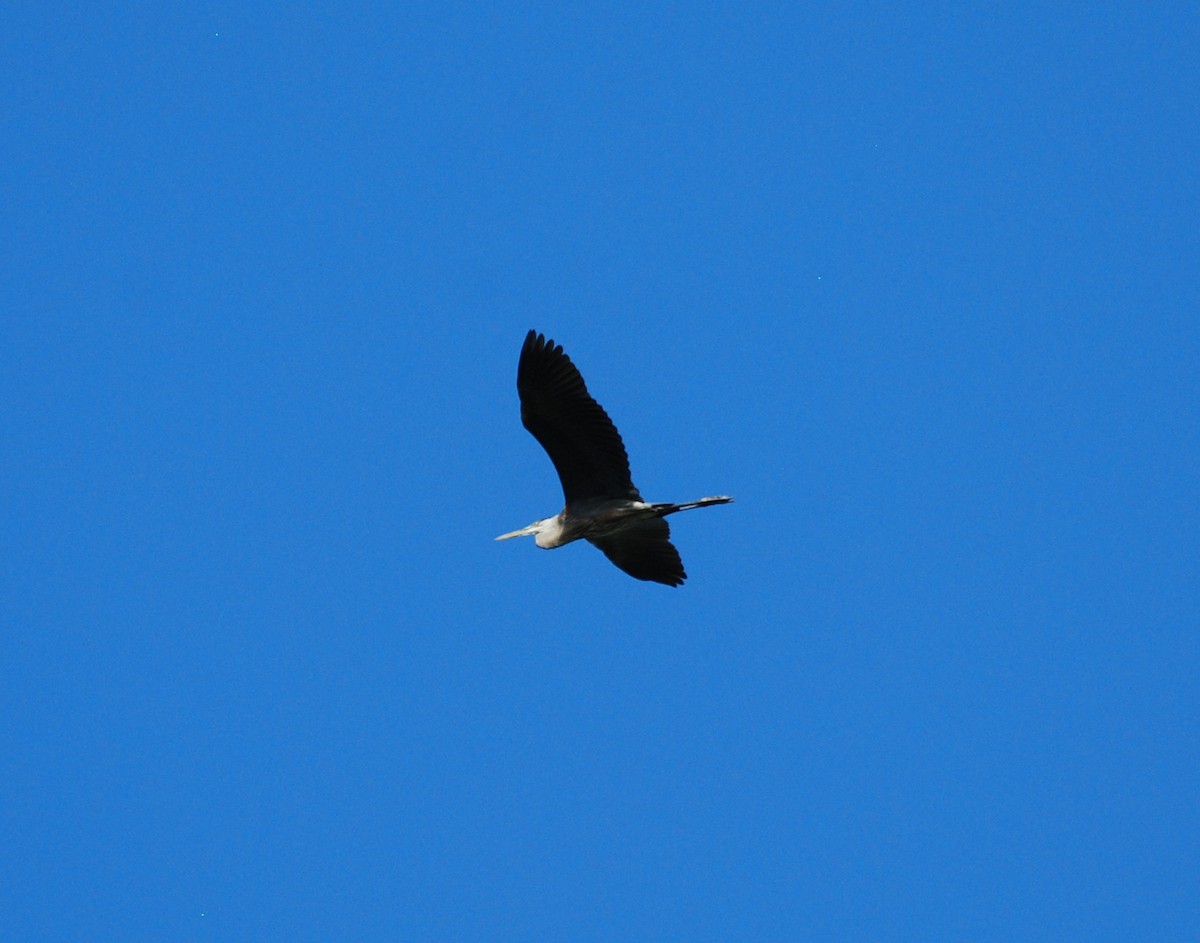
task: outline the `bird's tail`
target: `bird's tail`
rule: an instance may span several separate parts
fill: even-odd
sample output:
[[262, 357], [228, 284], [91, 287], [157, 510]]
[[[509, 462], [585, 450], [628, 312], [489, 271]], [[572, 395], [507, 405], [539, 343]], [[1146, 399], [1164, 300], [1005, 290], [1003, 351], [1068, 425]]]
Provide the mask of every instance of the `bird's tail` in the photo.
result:
[[651, 507], [662, 517], [681, 511], [712, 505], [731, 503], [734, 498], [727, 496], [713, 496], [702, 498], [692, 502], [678, 504], [668, 503], [653, 504]]

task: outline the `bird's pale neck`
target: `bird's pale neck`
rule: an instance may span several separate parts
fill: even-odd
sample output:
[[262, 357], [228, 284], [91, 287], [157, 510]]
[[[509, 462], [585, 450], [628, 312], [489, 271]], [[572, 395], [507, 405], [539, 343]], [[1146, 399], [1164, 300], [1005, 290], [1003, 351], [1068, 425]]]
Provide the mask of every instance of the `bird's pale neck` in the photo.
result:
[[566, 536], [563, 521], [563, 512], [554, 517], [536, 522], [535, 541], [538, 547], [545, 549], [551, 549], [561, 546], [571, 540]]

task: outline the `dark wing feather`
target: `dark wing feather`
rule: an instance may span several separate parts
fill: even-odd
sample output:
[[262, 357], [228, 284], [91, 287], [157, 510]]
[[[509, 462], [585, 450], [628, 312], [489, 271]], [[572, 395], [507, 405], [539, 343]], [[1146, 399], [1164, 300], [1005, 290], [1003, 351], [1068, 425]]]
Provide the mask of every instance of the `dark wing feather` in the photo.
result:
[[618, 431], [604, 410], [589, 394], [580, 373], [560, 346], [531, 330], [527, 336], [520, 356], [517, 381], [523, 424], [545, 449], [560, 476], [566, 504], [582, 499], [606, 497], [641, 499], [631, 480], [628, 458]]
[[623, 528], [615, 534], [601, 538], [587, 538], [591, 543], [602, 551], [612, 563], [631, 576], [641, 580], [652, 581], [678, 587], [685, 581], [686, 575], [680, 556], [669, 540], [670, 531], [667, 522], [660, 518], [650, 518]]

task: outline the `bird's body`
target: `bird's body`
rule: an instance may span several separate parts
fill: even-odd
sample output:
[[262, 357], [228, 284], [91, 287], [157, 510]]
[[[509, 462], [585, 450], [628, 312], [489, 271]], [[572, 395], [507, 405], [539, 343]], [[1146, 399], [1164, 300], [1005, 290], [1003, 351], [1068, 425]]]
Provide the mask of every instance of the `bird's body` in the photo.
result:
[[670, 543], [666, 516], [684, 510], [733, 501], [727, 496], [713, 496], [681, 504], [645, 503], [631, 480], [628, 458], [619, 434], [603, 408], [589, 395], [580, 373], [560, 346], [531, 330], [521, 351], [517, 381], [523, 424], [544, 447], [560, 476], [566, 506], [559, 514], [497, 538], [501, 540], [533, 534], [538, 547], [552, 549], [583, 538], [599, 548], [615, 565], [636, 578], [677, 586], [687, 578], [676, 548]]

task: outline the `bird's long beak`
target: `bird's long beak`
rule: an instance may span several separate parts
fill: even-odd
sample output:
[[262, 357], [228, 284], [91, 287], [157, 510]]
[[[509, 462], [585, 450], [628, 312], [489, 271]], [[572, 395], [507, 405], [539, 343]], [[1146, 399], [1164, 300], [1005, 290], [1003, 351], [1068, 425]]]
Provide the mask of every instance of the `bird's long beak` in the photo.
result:
[[536, 533], [538, 524], [536, 523], [521, 529], [501, 535], [494, 539], [497, 541], [504, 540], [517, 537], [530, 535]]

